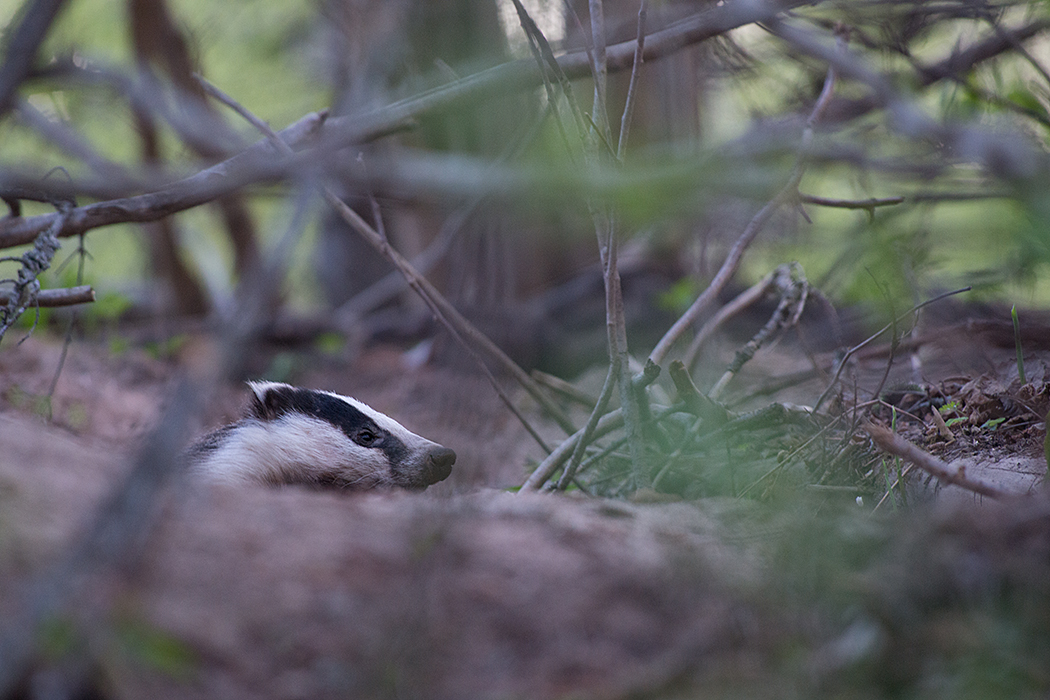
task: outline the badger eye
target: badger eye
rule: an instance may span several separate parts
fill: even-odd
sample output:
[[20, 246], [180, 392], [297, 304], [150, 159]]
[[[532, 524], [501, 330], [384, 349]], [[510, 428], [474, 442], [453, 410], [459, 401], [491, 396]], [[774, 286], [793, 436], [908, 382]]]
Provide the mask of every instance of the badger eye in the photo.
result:
[[355, 441], [362, 446], [369, 447], [377, 441], [378, 437], [376, 433], [369, 429], [363, 429], [358, 431], [355, 437]]

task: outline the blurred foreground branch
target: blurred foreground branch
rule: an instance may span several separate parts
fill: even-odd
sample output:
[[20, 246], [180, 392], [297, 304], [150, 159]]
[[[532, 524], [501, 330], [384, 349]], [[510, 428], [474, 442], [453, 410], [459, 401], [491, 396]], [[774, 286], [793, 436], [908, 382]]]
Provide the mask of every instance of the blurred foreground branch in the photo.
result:
[[[278, 180], [324, 161], [332, 154], [351, 145], [367, 142], [403, 128], [406, 123], [427, 113], [465, 99], [515, 91], [539, 85], [543, 78], [543, 70], [530, 60], [507, 63], [364, 114], [357, 114], [327, 119], [327, 111], [308, 114], [279, 133], [283, 141], [298, 150], [325, 125], [322, 139], [313, 151], [293, 158], [274, 158], [273, 146], [265, 139], [225, 161], [155, 192], [78, 207], [56, 235], [65, 238], [91, 229], [119, 223], [155, 221], [169, 215], [203, 204], [248, 185]], [[708, 10], [647, 36], [642, 57], [648, 62], [741, 26], [770, 19], [778, 13], [807, 3], [796, 0], [777, 2], [732, 3]], [[25, 244], [53, 223], [54, 215], [42, 215], [24, 219], [0, 221], [0, 249]], [[635, 59], [637, 39], [608, 47], [607, 56], [609, 71], [630, 69]], [[585, 50], [558, 57], [557, 64], [569, 80], [584, 77], [592, 70]]]

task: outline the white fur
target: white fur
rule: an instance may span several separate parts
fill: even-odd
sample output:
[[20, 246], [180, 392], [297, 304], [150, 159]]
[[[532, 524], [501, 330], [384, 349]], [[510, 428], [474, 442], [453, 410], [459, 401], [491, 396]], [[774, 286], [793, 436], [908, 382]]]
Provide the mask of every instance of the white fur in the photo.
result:
[[347, 438], [341, 431], [322, 420], [290, 413], [276, 421], [262, 422], [253, 420], [243, 421], [228, 434], [221, 445], [197, 466], [199, 471], [212, 479], [229, 483], [246, 482], [261, 482], [274, 484], [314, 481], [320, 469], [319, 465], [338, 467], [346, 484], [370, 487], [391, 483], [389, 476], [390, 466], [381, 451], [361, 447]]
[[[386, 454], [383, 450], [359, 445], [335, 426], [322, 419], [297, 413], [289, 413], [275, 420], [244, 419], [229, 427], [218, 439], [218, 446], [192, 457], [193, 471], [210, 480], [234, 484], [251, 482], [272, 484], [313, 483], [338, 472], [336, 486], [360, 489], [397, 485], [407, 486], [416, 484], [397, 484]], [[379, 427], [401, 440], [408, 450], [401, 466], [411, 470], [420, 468], [435, 450], [441, 450], [442, 446], [413, 433], [388, 416], [352, 398], [325, 391], [317, 391], [349, 404], [368, 416]], [[269, 390], [288, 389], [287, 385], [270, 382], [249, 382], [250, 388], [262, 402]]]

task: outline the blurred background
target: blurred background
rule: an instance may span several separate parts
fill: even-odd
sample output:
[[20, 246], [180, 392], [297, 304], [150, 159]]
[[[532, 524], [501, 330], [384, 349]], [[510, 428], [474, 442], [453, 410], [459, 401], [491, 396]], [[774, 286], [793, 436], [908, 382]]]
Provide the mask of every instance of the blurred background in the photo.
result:
[[[939, 291], [972, 285], [968, 299], [1039, 307], [1047, 300], [1042, 147], [1047, 129], [1042, 3], [826, 3], [799, 11], [800, 22], [829, 36], [834, 21], [852, 28], [849, 49], [891, 80], [899, 97], [959, 138], [950, 144], [901, 126], [859, 81], [842, 80], [820, 125], [801, 193], [834, 200], [904, 197], [902, 204], [864, 211], [795, 203], [780, 208], [746, 256], [735, 284], [746, 287], [783, 262], [799, 261], [812, 285], [835, 304], [904, 308]], [[280, 3], [78, 0], [65, 3], [18, 92], [19, 104], [0, 120], [0, 169], [23, 178], [60, 178], [76, 191], [108, 183], [112, 197], [143, 191], [116, 177], [153, 171], [161, 179], [188, 174], [228, 157], [260, 136], [246, 122], [204, 95], [191, 75], [198, 73], [277, 129], [321, 108], [335, 116], [364, 115], [506, 61], [531, 59], [513, 4], [479, 0]], [[381, 222], [392, 244], [410, 259], [423, 254], [425, 272], [453, 302], [522, 364], [568, 375], [604, 360], [604, 310], [593, 228], [587, 210], [588, 183], [559, 123], [569, 112], [536, 85], [477, 91], [418, 115], [397, 133], [345, 148], [339, 165], [358, 172], [329, 182], [368, 222]], [[823, 83], [827, 66], [753, 23], [703, 42], [684, 45], [641, 70], [633, 126], [614, 195], [620, 220], [631, 351], [642, 357], [711, 278], [740, 231], [789, 175], [805, 118]], [[284, 280], [271, 280], [268, 338], [331, 352], [353, 352], [370, 340], [418, 341], [435, 333], [426, 310], [403, 286], [374, 286], [394, 269], [294, 177], [274, 183], [261, 182], [154, 223], [110, 225], [84, 236], [84, 259], [70, 261], [77, 239], [68, 241], [41, 280], [45, 288], [71, 286], [78, 276], [96, 288], [97, 302], [79, 310], [78, 332], [111, 335], [114, 342], [170, 344], [203, 320], [231, 309], [237, 283], [294, 227]], [[566, 52], [589, 44], [586, 3], [526, 3], [553, 48]], [[705, 2], [652, 2], [647, 20], [650, 31], [673, 30], [706, 7]], [[605, 8], [609, 44], [632, 40], [637, 32], [637, 3], [607, 2]], [[617, 127], [630, 71], [610, 76], [608, 110]], [[0, 11], [8, 47], [23, 9], [9, 1]], [[590, 80], [574, 83], [577, 99], [589, 112]], [[975, 56], [966, 52], [998, 37], [1006, 44]], [[48, 203], [24, 202], [27, 215], [52, 211]], [[67, 312], [43, 310], [42, 326]]]

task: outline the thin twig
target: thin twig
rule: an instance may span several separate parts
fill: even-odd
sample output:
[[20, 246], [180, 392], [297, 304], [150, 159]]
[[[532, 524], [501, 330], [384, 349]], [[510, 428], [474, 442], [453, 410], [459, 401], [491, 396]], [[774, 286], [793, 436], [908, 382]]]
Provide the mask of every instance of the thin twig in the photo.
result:
[[610, 364], [601, 391], [587, 422], [580, 434], [568, 465], [565, 469], [557, 485], [558, 490], [564, 490], [573, 480], [600, 420], [604, 415], [616, 384], [622, 375], [619, 365], [619, 358], [615, 358]]
[[[643, 480], [646, 470], [644, 437], [642, 433], [642, 416], [648, 413], [648, 397], [644, 390], [637, 390], [632, 376], [621, 282], [618, 266], [619, 235], [615, 214], [608, 207], [589, 201], [602, 264], [606, 306], [607, 339], [610, 365], [619, 375], [614, 382], [607, 378], [606, 384], [611, 388], [614, 384], [618, 386], [633, 474], [636, 480]], [[588, 156], [592, 164], [600, 163], [599, 140], [610, 148], [611, 133], [606, 100], [607, 66], [607, 54], [603, 0], [589, 0], [593, 62], [594, 95], [592, 109], [593, 136], [588, 146]], [[586, 444], [582, 439], [574, 455], [574, 465], [578, 463]], [[611, 154], [622, 162], [622, 144], [617, 144], [617, 152]], [[589, 422], [595, 419], [593, 413]]]
[[636, 88], [641, 66], [644, 61], [644, 49], [648, 0], [641, 0], [639, 6], [635, 51], [631, 74], [623, 113], [621, 119], [620, 133], [617, 144], [617, 159], [622, 163], [624, 158], [636, 100]]
[[[882, 376], [878, 384], [872, 393], [873, 396], [877, 397], [881, 396], [884, 387], [889, 377], [900, 343], [901, 338], [899, 337], [896, 318], [891, 319], [890, 340], [890, 345], [887, 359]], [[885, 300], [889, 303], [891, 314], [893, 311], [893, 304], [889, 294], [878, 281], [877, 279], [872, 279], [876, 286], [883, 295]]]
[[[560, 443], [537, 467], [521, 486], [519, 492], [538, 491], [550, 478], [572, 455], [576, 446], [584, 434], [585, 429], [581, 429]], [[591, 434], [591, 440], [597, 439], [623, 426], [623, 417], [620, 408], [601, 416]]]
[[[59, 379], [64, 368], [73, 339], [74, 325], [79, 315], [75, 311], [68, 316], [61, 353], [46, 395], [48, 402], [48, 420], [52, 419], [53, 398]], [[77, 275], [76, 280], [78, 287], [82, 285], [86, 261], [88, 255], [85, 245], [85, 235], [80, 235], [79, 244], [75, 253], [77, 257]], [[94, 301], [94, 291], [87, 285], [87, 289], [90, 293], [90, 301]], [[63, 263], [56, 271], [60, 271], [65, 263]]]
[[801, 268], [796, 264], [779, 266], [774, 274], [775, 285], [780, 291], [780, 302], [768, 321], [741, 349], [737, 351], [734, 358], [721, 377], [707, 394], [710, 399], [717, 400], [728, 383], [754, 355], [772, 336], [777, 331], [795, 324], [802, 313], [808, 294], [808, 283], [801, 272]]
[[866, 210], [870, 217], [874, 217], [875, 209], [879, 207], [898, 205], [906, 201], [904, 196], [881, 198], [874, 198], [858, 200], [838, 199], [828, 198], [799, 193], [799, 201], [803, 203], [832, 208], [839, 208], [851, 210]]
[[592, 109], [592, 117], [597, 123], [599, 134], [606, 138], [610, 137], [606, 97], [606, 89], [608, 70], [606, 52], [606, 41], [603, 0], [589, 0], [588, 6], [590, 18], [592, 50], [592, 77], [594, 81], [594, 97]]

